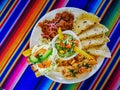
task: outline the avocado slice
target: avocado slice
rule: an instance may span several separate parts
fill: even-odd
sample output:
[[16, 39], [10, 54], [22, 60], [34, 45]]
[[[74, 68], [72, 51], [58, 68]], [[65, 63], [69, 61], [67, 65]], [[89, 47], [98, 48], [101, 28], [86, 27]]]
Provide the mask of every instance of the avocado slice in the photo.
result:
[[48, 48], [48, 50], [44, 55], [38, 56], [38, 58], [39, 62], [43, 62], [45, 60], [52, 54], [53, 50], [51, 47], [49, 50]]

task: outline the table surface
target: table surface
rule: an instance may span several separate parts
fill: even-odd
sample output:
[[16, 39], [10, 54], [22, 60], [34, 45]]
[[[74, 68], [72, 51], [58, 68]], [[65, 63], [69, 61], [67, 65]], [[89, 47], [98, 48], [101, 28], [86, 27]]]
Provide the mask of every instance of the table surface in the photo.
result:
[[[120, 0], [34, 0], [1, 0], [0, 5], [0, 32], [1, 30], [0, 39], [0, 46], [1, 46], [0, 50], [1, 54], [0, 59], [0, 71], [1, 75], [0, 80], [0, 87], [9, 90], [49, 90], [47, 89], [53, 90], [57, 90], [55, 89], [62, 90], [100, 90], [98, 89], [107, 90], [120, 90], [120, 57], [119, 59], [120, 51], [120, 30]], [[64, 84], [52, 81], [44, 76], [41, 76], [37, 78], [36, 79], [35, 75], [28, 64], [25, 57], [21, 53], [29, 47], [30, 36], [34, 26], [39, 19], [46, 13], [52, 10], [61, 7], [76, 7], [84, 10], [88, 12], [96, 14], [97, 16], [101, 18], [101, 23], [105, 25], [109, 30], [106, 35], [110, 38], [110, 42], [108, 44], [111, 54], [112, 57], [108, 59], [106, 58], [100, 69], [91, 77], [88, 79], [79, 83], [71, 84]]]

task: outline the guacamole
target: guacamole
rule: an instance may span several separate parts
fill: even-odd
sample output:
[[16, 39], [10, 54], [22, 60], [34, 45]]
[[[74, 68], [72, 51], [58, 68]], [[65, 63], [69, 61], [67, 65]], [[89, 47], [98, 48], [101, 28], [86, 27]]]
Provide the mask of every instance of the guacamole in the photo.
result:
[[58, 38], [56, 39], [55, 44], [55, 48], [57, 49], [58, 53], [58, 55], [62, 58], [64, 58], [72, 56], [74, 53], [75, 55], [75, 51], [73, 50], [74, 48], [74, 46], [78, 46], [79, 42], [79, 41], [75, 39], [72, 35], [67, 34], [63, 34], [63, 39], [62, 40]]

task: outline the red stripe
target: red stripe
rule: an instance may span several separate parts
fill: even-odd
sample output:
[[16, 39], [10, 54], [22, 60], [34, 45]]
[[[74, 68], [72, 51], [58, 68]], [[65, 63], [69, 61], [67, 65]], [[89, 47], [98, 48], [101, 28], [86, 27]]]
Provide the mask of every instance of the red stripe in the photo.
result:
[[110, 32], [108, 36], [109, 38], [114, 29], [120, 19], [119, 17], [118, 19]]
[[63, 84], [59, 84], [59, 86], [58, 90], [61, 90], [61, 88]]
[[7, 7], [9, 2], [11, 1], [9, 0], [8, 0], [6, 4], [4, 6], [0, 13], [1, 13], [1, 16], [3, 11], [6, 7]]
[[[19, 36], [19, 31], [24, 25], [26, 21], [25, 20], [29, 19], [29, 16], [30, 14], [29, 13], [31, 12], [29, 10], [31, 10], [31, 8], [35, 8], [31, 6], [34, 6], [33, 3], [31, 3], [32, 5], [30, 5], [29, 10], [27, 8], [26, 15], [23, 15], [23, 18], [20, 19], [18, 23], [15, 24], [15, 27], [13, 28], [13, 30], [10, 30], [15, 32], [10, 33], [10, 35], [8, 36], [8, 39], [5, 41], [5, 43], [4, 42], [2, 46], [5, 46], [3, 48], [2, 47], [0, 51], [2, 51], [2, 54], [1, 55], [4, 56], [4, 53], [6, 53], [8, 51], [6, 50], [8, 48], [11, 46], [11, 42], [12, 42], [16, 40], [16, 37], [18, 37]], [[35, 16], [33, 22], [32, 21], [30, 26], [32, 26], [34, 22], [35, 23], [35, 21], [37, 20], [38, 14], [40, 13], [42, 8], [39, 11], [35, 18]], [[27, 32], [26, 33], [24, 33], [24, 37], [28, 31], [29, 32], [31, 30], [31, 27], [29, 27]], [[18, 46], [13, 51], [11, 54], [12, 55], [14, 52], [18, 48]], [[5, 69], [6, 64], [4, 65], [4, 67], [2, 67], [1, 72], [3, 69]], [[19, 46], [23, 39], [18, 43]], [[11, 57], [11, 56], [9, 58], [7, 63], [8, 63]], [[45, 2], [43, 6], [45, 5]], [[29, 11], [29, 13], [27, 11]], [[6, 48], [5, 50], [4, 48]], [[15, 31], [15, 30], [17, 30]], [[37, 3], [36, 3], [37, 4]], [[2, 54], [3, 54], [3, 55]]]
[[53, 86], [54, 82], [55, 81], [53, 81], [50, 86], [48, 90], [51, 90]]
[[[118, 58], [119, 62], [115, 67], [113, 71], [113, 75], [112, 73], [108, 79], [109, 80], [110, 80], [107, 84], [106, 82], [104, 86], [104, 88], [106, 88], [103, 90], [105, 90], [105, 89], [109, 90], [109, 88], [112, 90], [115, 90], [116, 87], [117, 89], [116, 85], [117, 87], [116, 83], [117, 85], [120, 81], [120, 66], [119, 68], [120, 62], [120, 58], [119, 60]], [[105, 86], [109, 86], [110, 87], [106, 87]], [[116, 69], [117, 69], [117, 70], [116, 71]]]
[[95, 13], [96, 14], [100, 8], [104, 0], [102, 0], [102, 1]]
[[[95, 82], [94, 80], [94, 83], [92, 87], [90, 88], [93, 90], [94, 87], [97, 81], [103, 73], [103, 71], [102, 71], [99, 73], [99, 75], [96, 80]], [[109, 66], [109, 62], [113, 59], [111, 58], [109, 58], [107, 62], [103, 67], [102, 70], [103, 70], [105, 69], [108, 64]], [[113, 57], [115, 53], [115, 52], [117, 49], [119, 45], [119, 43], [118, 43], [115, 48], [111, 55], [113, 55], [110, 57]]]
[[102, 14], [101, 21], [103, 17], [104, 17], [107, 12], [107, 11], [112, 4], [113, 0], [110, 2], [109, 0], [110, 3], [108, 7], [106, 5], [107, 8], [105, 12], [104, 14], [103, 12], [103, 16]]
[[14, 86], [14, 84], [16, 84], [18, 79], [19, 79], [25, 68], [28, 66], [27, 61], [25, 57], [21, 56], [18, 60], [19, 60], [19, 63], [18, 61], [12, 70], [13, 71], [9, 74], [9, 78], [7, 78], [3, 86], [3, 88], [4, 86], [6, 90], [10, 90], [11, 89], [12, 90]]
[[20, 0], [15, 1], [17, 0], [14, 1], [16, 2], [12, 4], [14, 4], [12, 8], [11, 8], [9, 12], [8, 10], [7, 16], [6, 16], [4, 20], [3, 18], [2, 24], [1, 22], [0, 29], [6, 21], [7, 19], [10, 15], [13, 10], [14, 8], [15, 10], [15, 7], [19, 1]]

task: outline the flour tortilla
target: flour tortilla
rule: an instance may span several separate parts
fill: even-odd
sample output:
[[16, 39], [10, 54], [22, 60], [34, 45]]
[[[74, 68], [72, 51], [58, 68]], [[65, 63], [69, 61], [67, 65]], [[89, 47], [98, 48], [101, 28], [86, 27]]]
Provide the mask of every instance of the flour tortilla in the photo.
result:
[[74, 27], [73, 31], [77, 34], [79, 34], [83, 31], [96, 24], [100, 22], [99, 21], [100, 19], [95, 15], [88, 13], [82, 13], [84, 14], [80, 14], [77, 18], [75, 24], [74, 22]]
[[103, 45], [96, 47], [87, 49], [87, 53], [88, 52], [93, 55], [98, 56], [106, 57], [110, 58], [111, 56], [110, 50], [109, 49], [106, 44], [104, 45]]
[[109, 41], [109, 38], [105, 35], [104, 34], [101, 36], [95, 37], [87, 39], [81, 41], [82, 47], [82, 49], [85, 49], [91, 47], [102, 45]]
[[83, 32], [78, 36], [80, 40], [84, 40], [83, 39], [94, 37], [105, 33], [109, 30], [103, 25], [101, 24], [97, 24], [87, 30]]

